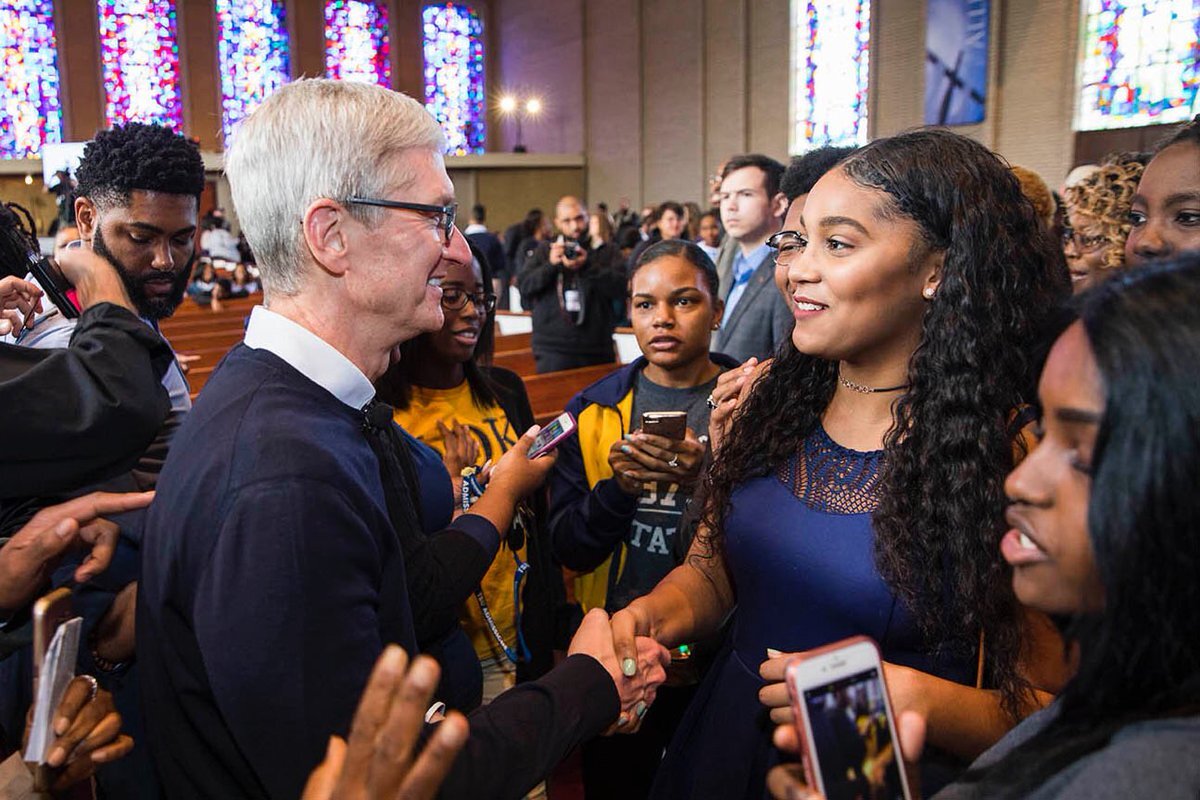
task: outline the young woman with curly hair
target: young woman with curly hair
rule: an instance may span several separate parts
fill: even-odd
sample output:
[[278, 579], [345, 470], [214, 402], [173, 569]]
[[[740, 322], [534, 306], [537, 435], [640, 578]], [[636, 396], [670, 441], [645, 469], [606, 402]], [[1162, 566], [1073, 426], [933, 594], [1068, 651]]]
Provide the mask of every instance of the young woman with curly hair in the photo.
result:
[[1125, 266], [1125, 243], [1132, 226], [1130, 215], [1131, 205], [1144, 169], [1145, 159], [1138, 154], [1122, 154], [1105, 160], [1096, 172], [1065, 190], [1065, 202], [1068, 226], [1063, 230], [1063, 247], [1075, 294], [1097, 284], [1114, 270]]
[[[705, 483], [707, 501], [696, 542], [686, 562], [612, 621], [619, 658], [629, 658], [634, 634], [650, 635], [670, 648], [709, 633], [736, 609], [727, 649], [706, 677], [659, 771], [655, 797], [760, 797], [773, 755], [766, 704], [776, 719], [786, 715], [780, 652], [802, 651], [855, 634], [869, 635], [881, 645], [894, 706], [927, 714], [932, 750], [924, 761], [927, 790], [938, 787], [1000, 737], [1025, 713], [1049, 700], [1033, 690], [1058, 686], [1064, 653], [1048, 621], [1026, 615], [1013, 596], [997, 547], [1003, 532], [1004, 478], [1013, 465], [1045, 324], [1069, 286], [1055, 247], [1005, 163], [980, 145], [950, 132], [930, 130], [881, 139], [857, 151], [821, 179], [772, 240], [788, 270], [789, 299], [796, 322], [791, 339], [742, 399]], [[714, 402], [729, 402], [727, 382]]]

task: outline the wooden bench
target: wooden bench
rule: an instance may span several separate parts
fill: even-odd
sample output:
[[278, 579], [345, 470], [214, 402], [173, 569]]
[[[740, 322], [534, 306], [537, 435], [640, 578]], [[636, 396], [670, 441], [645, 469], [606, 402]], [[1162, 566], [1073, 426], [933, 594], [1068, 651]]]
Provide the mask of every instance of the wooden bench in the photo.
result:
[[572, 397], [585, 387], [616, 370], [620, 364], [604, 364], [525, 377], [524, 381], [536, 422], [541, 425], [548, 423], [561, 413]]
[[493, 359], [493, 366], [510, 370], [520, 376], [525, 377], [536, 375], [536, 364], [532, 349], [527, 348], [496, 353]]
[[494, 352], [498, 354], [504, 352], [516, 350], [524, 350], [531, 347], [531, 333], [516, 333], [518, 334], [498, 335], [495, 338], [495, 343]]

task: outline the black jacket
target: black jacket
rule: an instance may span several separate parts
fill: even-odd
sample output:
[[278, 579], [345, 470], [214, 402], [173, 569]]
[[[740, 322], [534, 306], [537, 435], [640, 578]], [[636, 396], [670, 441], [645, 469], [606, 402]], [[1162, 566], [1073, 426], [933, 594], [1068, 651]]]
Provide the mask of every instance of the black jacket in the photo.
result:
[[[532, 347], [535, 352], [549, 352], [602, 355], [611, 360], [613, 352], [612, 334], [618, 320], [617, 310], [627, 291], [627, 277], [619, 250], [610, 243], [590, 251], [586, 263], [577, 271], [565, 270], [549, 262], [550, 243], [542, 243], [517, 276], [523, 306], [532, 312]], [[563, 290], [573, 288], [579, 290], [582, 311], [578, 313], [567, 312], [563, 304]]]

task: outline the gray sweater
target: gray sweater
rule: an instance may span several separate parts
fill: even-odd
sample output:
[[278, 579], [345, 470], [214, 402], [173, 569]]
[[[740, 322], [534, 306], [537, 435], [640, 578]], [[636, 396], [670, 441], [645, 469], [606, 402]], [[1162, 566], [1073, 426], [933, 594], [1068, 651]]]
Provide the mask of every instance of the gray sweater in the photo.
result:
[[[1113, 736], [1107, 746], [1074, 762], [1027, 796], [1028, 800], [1048, 800], [1052, 798], [1086, 798], [1090, 800], [1145, 798], [1160, 800], [1194, 800], [1200, 796], [1200, 715], [1147, 721], [1126, 726]], [[996, 762], [1041, 731], [1057, 714], [1057, 704], [1031, 715], [976, 761], [972, 767], [984, 767]], [[945, 787], [932, 800], [964, 800], [981, 796], [976, 786], [961, 781]]]

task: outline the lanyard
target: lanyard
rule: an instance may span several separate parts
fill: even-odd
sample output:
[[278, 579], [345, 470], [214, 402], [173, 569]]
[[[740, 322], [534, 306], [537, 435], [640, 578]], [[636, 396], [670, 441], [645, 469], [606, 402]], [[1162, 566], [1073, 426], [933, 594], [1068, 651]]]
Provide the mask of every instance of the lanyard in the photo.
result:
[[[488, 605], [481, 587], [475, 590], [474, 595], [480, 607], [481, 613], [492, 636], [510, 662], [516, 664], [520, 661], [531, 661], [531, 654], [524, 637], [521, 624], [521, 584], [530, 567], [529, 563], [521, 560], [515, 547], [511, 551], [516, 567], [513, 583], [514, 625], [517, 635], [517, 645], [519, 652], [508, 644], [501, 633]], [[464, 511], [468, 511], [475, 500], [482, 495], [484, 490], [476, 476], [478, 470], [474, 467], [466, 467], [462, 473], [461, 504]], [[522, 508], [518, 507], [513, 524], [525, 529], [526, 525], [523, 515]], [[528, 529], [523, 531], [525, 540], [528, 541]]]

